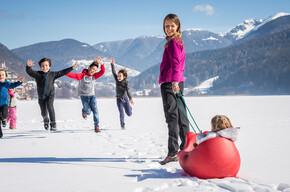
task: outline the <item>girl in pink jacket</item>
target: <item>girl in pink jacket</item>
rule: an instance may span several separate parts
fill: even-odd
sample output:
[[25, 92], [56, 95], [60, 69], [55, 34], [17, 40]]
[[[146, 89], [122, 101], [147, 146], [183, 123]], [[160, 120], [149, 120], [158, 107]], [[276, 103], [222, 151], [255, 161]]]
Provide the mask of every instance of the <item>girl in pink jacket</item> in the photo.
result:
[[[173, 14], [170, 14], [165, 17], [163, 24], [163, 29], [166, 36], [167, 41], [165, 45], [162, 61], [160, 66], [160, 70], [159, 83], [161, 86], [161, 92], [166, 122], [168, 126], [168, 132], [169, 136], [168, 141], [168, 156], [159, 163], [163, 165], [173, 161], [177, 161], [177, 154], [179, 149], [181, 150], [185, 147], [185, 143], [186, 135], [189, 131], [189, 124], [182, 110], [179, 106], [177, 101], [174, 96], [175, 93], [179, 101], [185, 110], [184, 103], [180, 97], [179, 92], [183, 95], [184, 83], [185, 79], [183, 75], [185, 68], [185, 54], [184, 45], [183, 41], [181, 37], [181, 28], [180, 21], [177, 15]], [[181, 143], [179, 147], [178, 140], [180, 136]]]

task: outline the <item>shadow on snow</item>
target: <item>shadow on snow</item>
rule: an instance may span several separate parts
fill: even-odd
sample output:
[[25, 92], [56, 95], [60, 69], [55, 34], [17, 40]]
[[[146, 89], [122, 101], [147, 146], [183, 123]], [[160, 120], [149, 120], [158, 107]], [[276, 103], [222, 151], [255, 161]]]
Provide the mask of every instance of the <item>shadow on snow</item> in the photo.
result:
[[124, 162], [129, 162], [142, 163], [148, 160], [152, 160], [152, 162], [156, 162], [158, 161], [154, 158], [67, 158], [47, 157], [28, 157], [26, 158], [0, 158], [0, 163], [48, 163], [46, 164], [55, 163], [60, 163], [79, 162]]

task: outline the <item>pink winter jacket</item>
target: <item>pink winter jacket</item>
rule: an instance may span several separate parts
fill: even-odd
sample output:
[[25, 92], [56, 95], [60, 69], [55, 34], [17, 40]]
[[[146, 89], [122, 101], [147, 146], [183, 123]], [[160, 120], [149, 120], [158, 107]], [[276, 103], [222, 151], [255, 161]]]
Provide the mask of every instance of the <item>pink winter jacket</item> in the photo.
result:
[[[185, 78], [184, 78], [183, 74], [185, 70], [185, 51], [184, 47], [179, 39], [175, 38], [169, 42], [168, 47], [164, 49], [164, 51], [162, 61], [160, 67], [159, 84], [166, 82], [184, 82]], [[168, 39], [168, 37], [165, 38]]]

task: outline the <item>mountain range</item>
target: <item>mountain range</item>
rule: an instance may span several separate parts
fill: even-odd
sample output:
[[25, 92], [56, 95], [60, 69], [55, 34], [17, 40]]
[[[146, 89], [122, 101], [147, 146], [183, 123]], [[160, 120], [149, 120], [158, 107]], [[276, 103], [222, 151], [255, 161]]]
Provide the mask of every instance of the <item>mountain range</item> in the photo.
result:
[[22, 75], [26, 76], [26, 73], [24, 73], [25, 62], [22, 59], [12, 52], [4, 45], [0, 43], [0, 68], [5, 68], [7, 67], [12, 71], [19, 74], [19, 75], [24, 76]]
[[[266, 23], [254, 31], [257, 37], [225, 48], [195, 52], [186, 54], [186, 70], [184, 74], [186, 78], [186, 87], [195, 87], [204, 81], [217, 76], [220, 78], [214, 81], [210, 94], [289, 94], [290, 92], [290, 35], [290, 27], [277, 33], [275, 29], [280, 27], [282, 21], [286, 27], [290, 22], [290, 16], [284, 16]], [[159, 63], [142, 73], [132, 80], [131, 86], [137, 89], [141, 89], [142, 87], [155, 88], [158, 81], [159, 71]]]
[[[52, 70], [58, 70], [68, 67], [75, 60], [80, 60], [89, 61], [98, 56], [105, 58], [115, 57], [118, 64], [122, 67], [131, 68], [135, 75], [140, 71], [142, 72], [130, 84], [136, 89], [140, 89], [156, 87], [158, 75], [158, 67], [161, 61], [163, 51], [165, 42], [164, 36], [142, 36], [137, 38], [118, 41], [99, 43], [93, 46], [73, 39], [67, 39], [56, 41], [45, 42], [18, 48], [10, 51], [4, 45], [0, 44], [0, 63], [5, 62], [10, 69], [18, 71], [20, 74], [24, 74], [25, 60], [30, 59], [37, 61], [46, 56], [52, 60]], [[260, 40], [267, 36], [272, 39], [271, 35], [285, 31], [290, 28], [290, 14], [284, 13], [278, 13], [266, 19], [248, 19], [222, 34], [213, 33], [205, 30], [197, 29], [188, 29], [183, 31], [182, 37], [184, 41], [187, 55], [186, 64], [187, 69], [192, 74], [185, 74], [187, 78], [187, 86], [191, 87], [198, 86], [201, 82], [221, 74], [212, 72], [203, 66], [210, 66], [218, 70], [224, 70], [223, 66], [229, 65], [227, 68], [237, 72], [238, 66], [227, 62], [231, 58], [226, 57], [227, 53], [240, 59], [245, 62], [249, 62], [245, 57], [256, 59], [256, 61], [251, 63], [256, 66], [261, 66], [259, 58], [265, 53], [253, 44], [247, 43], [252, 41], [258, 44], [266, 40]], [[245, 46], [252, 46], [261, 51], [251, 56], [248, 52], [241, 57], [230, 52], [233, 50], [239, 50], [238, 52], [244, 53], [244, 50], [250, 50], [250, 52], [255, 52]], [[213, 83], [214, 87], [222, 87], [223, 77], [221, 77]], [[277, 50], [273, 50], [273, 55], [278, 50], [277, 55], [280, 55], [280, 51], [286, 51], [278, 46]], [[279, 38], [275, 37], [272, 42], [279, 41]], [[215, 63], [216, 66], [207, 64], [208, 62]], [[217, 53], [221, 50], [228, 50], [226, 52]], [[227, 70], [229, 73], [234, 74], [234, 72]], [[226, 93], [235, 93], [233, 90]], [[265, 50], [271, 50], [267, 46]], [[216, 93], [219, 91], [213, 89]], [[202, 63], [196, 63], [197, 61]]]
[[58, 70], [62, 69], [67, 66], [67, 63], [74, 59], [75, 60], [83, 60], [81, 59], [92, 60], [98, 56], [103, 57], [111, 57], [107, 54], [95, 49], [91, 46], [85, 43], [80, 42], [73, 39], [64, 39], [64, 40], [39, 43], [19, 48], [11, 50], [12, 52], [21, 58], [25, 61], [29, 59], [35, 60], [36, 64], [40, 59], [45, 57], [51, 59], [52, 63], [52, 70]]

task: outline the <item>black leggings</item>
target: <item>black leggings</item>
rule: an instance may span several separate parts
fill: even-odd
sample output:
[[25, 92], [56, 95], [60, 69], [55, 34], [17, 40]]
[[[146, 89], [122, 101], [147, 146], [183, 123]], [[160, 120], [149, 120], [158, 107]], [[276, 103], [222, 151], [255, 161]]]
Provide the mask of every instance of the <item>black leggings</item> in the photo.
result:
[[7, 118], [8, 116], [8, 105], [4, 105], [0, 107], [0, 119], [3, 120]]

